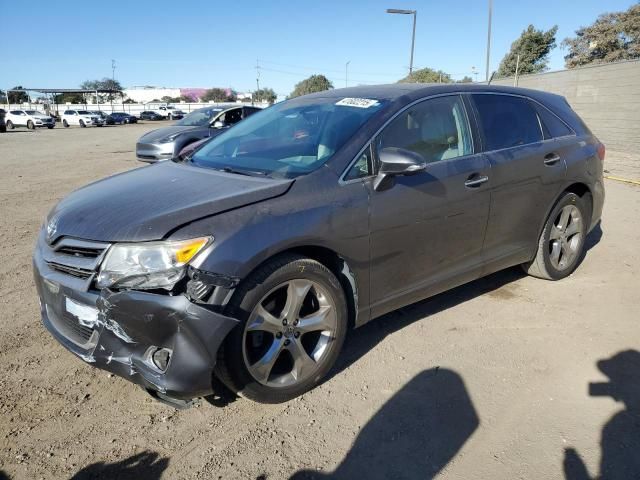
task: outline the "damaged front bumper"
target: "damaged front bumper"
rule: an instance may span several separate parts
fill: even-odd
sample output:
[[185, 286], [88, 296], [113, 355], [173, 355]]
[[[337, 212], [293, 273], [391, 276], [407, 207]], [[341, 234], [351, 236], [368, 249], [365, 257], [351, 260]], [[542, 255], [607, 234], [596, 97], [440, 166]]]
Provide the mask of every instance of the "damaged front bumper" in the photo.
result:
[[[109, 371], [158, 394], [163, 398], [187, 400], [212, 393], [212, 373], [219, 347], [226, 336], [239, 321], [216, 312], [206, 305], [194, 303], [183, 295], [172, 295], [130, 290], [126, 291], [94, 290], [90, 288], [91, 280], [85, 282], [86, 288], [77, 288], [82, 283], [53, 269], [43, 257], [42, 248], [37, 248], [33, 259], [35, 282], [39, 295], [42, 319], [45, 326], [64, 347], [85, 361], [99, 368]], [[162, 370], [152, 355], [161, 350], [169, 363], [160, 363]]]

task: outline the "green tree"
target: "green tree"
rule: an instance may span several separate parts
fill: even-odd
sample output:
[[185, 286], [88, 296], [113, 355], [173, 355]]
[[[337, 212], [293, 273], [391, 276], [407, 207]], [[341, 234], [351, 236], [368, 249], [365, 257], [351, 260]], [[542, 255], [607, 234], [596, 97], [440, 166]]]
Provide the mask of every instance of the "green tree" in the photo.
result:
[[201, 101], [206, 102], [224, 102], [235, 101], [237, 97], [236, 96], [235, 92], [229, 89], [216, 88], [212, 88], [207, 90], [201, 98]]
[[595, 63], [604, 63], [616, 61], [640, 58], [640, 4], [635, 4], [625, 11], [601, 14], [591, 26], [582, 27], [576, 31], [576, 37], [564, 39], [561, 45], [564, 48], [568, 48], [569, 52], [565, 57], [565, 67], [570, 68]]
[[547, 31], [537, 30], [533, 25], [529, 25], [522, 33], [519, 38], [512, 43], [510, 51], [505, 55], [500, 64], [497, 73], [496, 77], [506, 77], [515, 75], [518, 55], [520, 56], [518, 72], [521, 74], [528, 74], [537, 73], [547, 70], [548, 56], [550, 52], [556, 45], [555, 35], [557, 31], [557, 25]]
[[253, 100], [257, 102], [267, 102], [272, 105], [276, 100], [277, 96], [274, 90], [270, 88], [261, 88], [263, 89], [257, 90], [253, 93]]
[[[20, 92], [19, 92], [12, 91], [8, 92], [9, 103], [14, 104], [24, 103], [29, 101], [29, 97], [27, 93], [22, 91]], [[20, 86], [16, 86], [12, 88], [15, 89], [21, 89], [24, 87]]]
[[472, 83], [473, 81], [473, 79], [469, 76], [465, 75], [462, 79], [456, 81], [456, 83]]
[[[116, 91], [121, 92], [123, 89], [122, 85], [116, 80], [109, 78], [105, 77], [100, 80], [88, 80], [82, 83], [80, 86], [81, 89], [92, 90], [112, 90]], [[98, 96], [100, 100], [105, 101], [103, 100], [110, 101], [120, 98], [120, 94], [116, 93], [100, 94], [99, 92]]]
[[333, 89], [334, 87], [332, 83], [323, 75], [319, 74], [315, 74], [300, 82], [295, 85], [294, 89], [291, 93], [288, 98], [292, 98], [312, 93]]
[[441, 70], [435, 70], [427, 67], [422, 69], [416, 70], [409, 75], [398, 81], [398, 83], [451, 83], [452, 81], [451, 76]]
[[61, 94], [54, 95], [54, 103], [59, 104], [71, 103], [72, 104], [81, 104], [85, 103], [85, 99], [83, 94], [79, 93], [63, 93]]

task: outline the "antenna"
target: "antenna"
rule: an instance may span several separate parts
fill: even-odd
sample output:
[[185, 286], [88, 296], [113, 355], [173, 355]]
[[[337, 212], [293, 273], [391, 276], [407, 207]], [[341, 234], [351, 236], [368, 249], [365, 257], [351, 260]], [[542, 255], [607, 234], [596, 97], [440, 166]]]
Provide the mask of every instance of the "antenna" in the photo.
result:
[[490, 85], [496, 73], [496, 71], [493, 71], [491, 74], [491, 75], [488, 80], [487, 85]]

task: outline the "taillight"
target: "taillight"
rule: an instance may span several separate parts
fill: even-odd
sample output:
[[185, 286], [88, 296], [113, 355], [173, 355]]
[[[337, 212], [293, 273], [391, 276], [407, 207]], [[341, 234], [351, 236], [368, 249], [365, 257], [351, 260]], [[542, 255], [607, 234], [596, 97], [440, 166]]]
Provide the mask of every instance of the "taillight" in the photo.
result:
[[603, 161], [604, 161], [605, 157], [605, 153], [606, 151], [605, 146], [604, 144], [600, 142], [597, 147], [597, 154], [600, 160]]

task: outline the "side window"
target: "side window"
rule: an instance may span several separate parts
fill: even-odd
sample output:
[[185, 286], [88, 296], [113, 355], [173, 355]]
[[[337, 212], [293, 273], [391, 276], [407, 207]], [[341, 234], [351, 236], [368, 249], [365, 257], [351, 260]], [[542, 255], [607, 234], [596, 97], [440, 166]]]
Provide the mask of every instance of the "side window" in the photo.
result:
[[549, 138], [555, 138], [574, 134], [567, 125], [554, 114], [542, 105], [532, 102], [534, 108], [538, 114], [546, 134], [545, 136]]
[[370, 148], [367, 148], [358, 159], [345, 176], [344, 179], [345, 181], [357, 179], [366, 177], [372, 174], [372, 161], [370, 152]]
[[232, 125], [236, 123], [242, 119], [242, 109], [238, 108], [239, 109], [230, 110], [226, 112], [224, 121], [226, 125]]
[[480, 125], [485, 141], [484, 149], [488, 151], [513, 147], [537, 142], [542, 140], [541, 126], [536, 113], [529, 101], [524, 98], [506, 95], [488, 94], [475, 94], [472, 95], [480, 116]]
[[467, 118], [461, 97], [457, 95], [429, 99], [418, 104], [401, 114], [389, 124], [378, 138], [377, 143], [378, 151], [387, 147], [398, 147], [413, 151], [422, 155], [427, 163], [459, 157], [473, 153], [471, 137]]
[[10, 114], [15, 115], [20, 115], [20, 111], [10, 111]]

